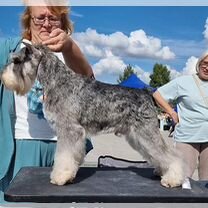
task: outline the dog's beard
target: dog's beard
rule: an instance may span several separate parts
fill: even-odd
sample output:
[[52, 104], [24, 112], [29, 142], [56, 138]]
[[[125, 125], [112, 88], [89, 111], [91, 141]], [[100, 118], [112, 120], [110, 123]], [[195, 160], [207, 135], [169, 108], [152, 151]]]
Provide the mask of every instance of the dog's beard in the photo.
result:
[[13, 68], [12, 64], [11, 66], [8, 66], [7, 68], [2, 74], [1, 78], [4, 85], [7, 89], [14, 91], [16, 91], [17, 94], [22, 95], [26, 94], [31, 88], [34, 82], [29, 77], [25, 76], [23, 77], [25, 78], [18, 78], [14, 73], [12, 68]]

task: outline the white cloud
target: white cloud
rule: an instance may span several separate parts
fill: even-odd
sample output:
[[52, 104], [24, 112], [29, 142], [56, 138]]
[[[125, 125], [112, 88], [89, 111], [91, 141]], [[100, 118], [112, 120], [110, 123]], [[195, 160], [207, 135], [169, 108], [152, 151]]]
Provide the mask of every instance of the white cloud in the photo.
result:
[[205, 26], [205, 30], [203, 32], [204, 37], [207, 41], [208, 39], [208, 19], [207, 17], [205, 24], [204, 28]]
[[102, 58], [104, 55], [104, 53], [102, 49], [96, 46], [92, 45], [88, 45], [86, 44], [87, 45], [83, 46], [85, 48], [82, 48], [85, 54], [88, 54], [86, 55], [94, 57], [98, 58]]
[[196, 73], [196, 71], [195, 67], [198, 60], [199, 59], [193, 56], [192, 56], [188, 58], [185, 64], [185, 67], [180, 72], [168, 65], [166, 65], [167, 69], [171, 72], [170, 73], [171, 80], [180, 76], [185, 75], [190, 75]]
[[137, 73], [137, 75], [141, 80], [147, 84], [149, 84], [150, 80], [150, 73], [145, 71], [140, 67], [136, 65], [132, 67], [134, 68], [136, 73]]
[[[122, 74], [124, 69], [128, 65], [123, 61], [131, 57], [139, 58], [144, 57], [161, 57], [169, 58], [171, 53], [169, 53], [169, 49], [167, 47], [161, 48], [161, 42], [157, 39], [152, 37], [148, 38], [145, 33], [141, 30], [132, 32], [129, 37], [121, 32], [116, 32], [109, 35], [100, 34], [95, 30], [88, 28], [85, 32], [75, 33], [73, 36], [81, 48], [85, 55], [95, 58], [100, 59], [92, 66], [95, 76], [101, 76], [102, 74], [106, 74], [117, 75]], [[149, 83], [149, 73], [144, 71], [138, 66], [133, 66], [137, 72], [140, 78], [147, 83]], [[156, 56], [156, 52], [158, 52]]]
[[[84, 32], [76, 33], [72, 34], [74, 39], [82, 50], [85, 55], [99, 60], [96, 63], [92, 65], [92, 67], [96, 77], [104, 75], [112, 75], [117, 76], [123, 73], [123, 69], [128, 65], [124, 62], [130, 58], [142, 59], [140, 58], [156, 59], [169, 60], [174, 58], [175, 54], [166, 46], [162, 46], [161, 40], [152, 36], [148, 36], [143, 30], [132, 31], [129, 36], [128, 36], [121, 32], [116, 32], [108, 35], [99, 33], [93, 29], [89, 28]], [[137, 73], [139, 78], [146, 83], [149, 83], [150, 79], [149, 77], [150, 73], [145, 71], [136, 65], [137, 66], [132, 66]]]
[[188, 59], [185, 65], [185, 66], [182, 71], [183, 76], [184, 75], [188, 75], [191, 74], [196, 73], [196, 69], [195, 67], [198, 60], [199, 59], [193, 56], [192, 56], [189, 58]]
[[[131, 32], [128, 36], [121, 32], [116, 32], [108, 35], [99, 33], [95, 29], [88, 28], [85, 32], [75, 33], [73, 35], [74, 39], [80, 47], [84, 53], [86, 55], [97, 59], [97, 62], [92, 65], [96, 77], [108, 75], [117, 76], [123, 73], [123, 71], [127, 65], [126, 61], [133, 58], [138, 59], [144, 59], [144, 58], [152, 60], [169, 60], [177, 58], [170, 48], [167, 46], [163, 46], [162, 41], [158, 38], [152, 36], [148, 36], [143, 30], [136, 30]], [[190, 56], [187, 60], [184, 68], [180, 72], [172, 67], [167, 65], [167, 67], [170, 72], [171, 80], [179, 76], [184, 75], [191, 74], [195, 73], [195, 66], [198, 59], [194, 56]], [[151, 72], [147, 72], [143, 70], [140, 66], [136, 65], [132, 65], [141, 80], [148, 84], [150, 80], [149, 76]], [[178, 53], [178, 52], [182, 51], [178, 49], [177, 44], [181, 46], [182, 45], [187, 42], [182, 41], [180, 42], [174, 41], [174, 45], [170, 40], [168, 43], [167, 39], [165, 44], [175, 46], [176, 51], [180, 58], [183, 54]], [[196, 42], [188, 41], [187, 47], [187, 53], [186, 55], [190, 54], [190, 49], [192, 45], [196, 46]], [[205, 26], [204, 36], [208, 41], [208, 17]], [[183, 52], [186, 50], [185, 46]]]
[[[123, 70], [127, 67], [127, 64], [119, 57], [112, 54], [111, 51], [106, 51], [106, 58], [101, 59], [96, 63], [92, 66], [94, 72], [96, 77], [99, 76], [101, 76], [103, 74], [109, 74], [118, 76], [121, 74], [123, 74]], [[134, 65], [133, 68], [137, 74], [139, 78], [147, 84], [148, 84], [150, 80], [149, 75], [150, 77], [150, 73], [145, 71], [140, 67], [138, 65]]]
[[[89, 28], [84, 32], [78, 33], [74, 33], [74, 38], [82, 49], [85, 54], [94, 57], [98, 57], [102, 56], [105, 58], [106, 50], [111, 51], [114, 55], [127, 58], [150, 58], [166, 60], [173, 59], [176, 55], [166, 46], [162, 46], [161, 40], [157, 38], [151, 36], [147, 36], [143, 30], [137, 30], [130, 33], [130, 36], [127, 36], [121, 32], [116, 32], [109, 35], [101, 34], [97, 33], [97, 31]], [[99, 53], [95, 52], [99, 49]]]
[[123, 69], [127, 66], [126, 65], [120, 57], [115, 56], [109, 52], [107, 56], [107, 57], [104, 58], [99, 60], [99, 61], [92, 66], [93, 70], [95, 74], [95, 76], [100, 76], [102, 74], [106, 73], [111, 74], [118, 75], [123, 73]]
[[181, 72], [179, 72], [175, 69], [168, 65], [166, 65], [167, 68], [170, 72], [170, 78], [171, 80], [176, 78], [177, 77], [181, 76], [182, 75]]
[[71, 16], [80, 17], [78, 18], [83, 18], [84, 16], [82, 14], [78, 13], [73, 10], [71, 10], [70, 13]]
[[131, 56], [138, 57], [138, 58], [141, 57], [153, 58], [166, 60], [173, 59], [175, 56], [176, 55], [172, 52], [170, 50], [167, 46], [162, 47], [161, 40], [157, 38], [151, 36], [147, 36], [145, 32], [142, 30], [138, 30], [130, 33], [129, 42], [129, 46], [127, 49], [127, 54]]

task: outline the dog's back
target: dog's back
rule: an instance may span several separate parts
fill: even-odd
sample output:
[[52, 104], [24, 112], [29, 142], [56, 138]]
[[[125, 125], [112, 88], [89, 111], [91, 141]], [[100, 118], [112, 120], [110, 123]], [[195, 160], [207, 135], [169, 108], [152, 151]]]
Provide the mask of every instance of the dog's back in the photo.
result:
[[[153, 120], [157, 122], [157, 117], [153, 100], [151, 94], [148, 90], [144, 89], [132, 89], [124, 87], [117, 85], [112, 85], [103, 83], [96, 81], [92, 81], [80, 90], [79, 102], [80, 108], [81, 113], [79, 118], [80, 124], [94, 133], [96, 133], [92, 131], [98, 131], [109, 132], [113, 129], [118, 128], [123, 131], [125, 131], [124, 126], [128, 126], [132, 123], [135, 123], [139, 125], [141, 120], [144, 120], [141, 122], [148, 122]], [[96, 126], [97, 129], [90, 130], [91, 126]], [[121, 122], [123, 126], [121, 128]]]

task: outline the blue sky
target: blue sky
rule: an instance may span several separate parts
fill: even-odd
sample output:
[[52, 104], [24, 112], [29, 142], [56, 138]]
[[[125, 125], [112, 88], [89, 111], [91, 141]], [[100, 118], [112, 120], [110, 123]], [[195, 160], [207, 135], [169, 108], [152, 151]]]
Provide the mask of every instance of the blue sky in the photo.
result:
[[[142, 80], [148, 83], [149, 76], [152, 72], [153, 67], [156, 62], [166, 65], [171, 72], [171, 78], [185, 74], [189, 74], [194, 72], [194, 66], [198, 58], [207, 47], [208, 39], [208, 24], [207, 20], [208, 14], [208, 7], [192, 6], [130, 6], [125, 6], [121, 7], [117, 6], [73, 6], [71, 9], [71, 18], [74, 23], [75, 30], [73, 34], [73, 39], [77, 42], [92, 66], [97, 79], [109, 83], [115, 83], [118, 78], [119, 74], [122, 74], [124, 68], [129, 64], [133, 66]], [[6, 7], [0, 6], [0, 37], [13, 37], [19, 35], [21, 30], [19, 20], [24, 7]]]

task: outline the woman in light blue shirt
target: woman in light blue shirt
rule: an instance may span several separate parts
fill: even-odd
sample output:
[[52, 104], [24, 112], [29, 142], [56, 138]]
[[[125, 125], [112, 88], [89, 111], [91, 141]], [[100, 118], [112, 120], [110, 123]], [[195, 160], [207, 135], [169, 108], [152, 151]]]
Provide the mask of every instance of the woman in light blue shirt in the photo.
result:
[[[187, 177], [191, 178], [198, 164], [198, 174], [200, 180], [208, 180], [208, 51], [199, 59], [196, 65], [196, 74], [183, 76], [177, 78], [171, 81], [165, 85], [159, 88], [153, 95], [157, 103], [163, 108], [165, 112], [169, 114], [173, 120], [177, 124], [175, 128], [174, 137], [176, 143], [176, 147], [182, 154], [184, 160], [187, 165], [187, 169], [186, 171]], [[177, 108], [178, 112], [176, 113], [169, 104], [170, 100], [177, 100]]]

